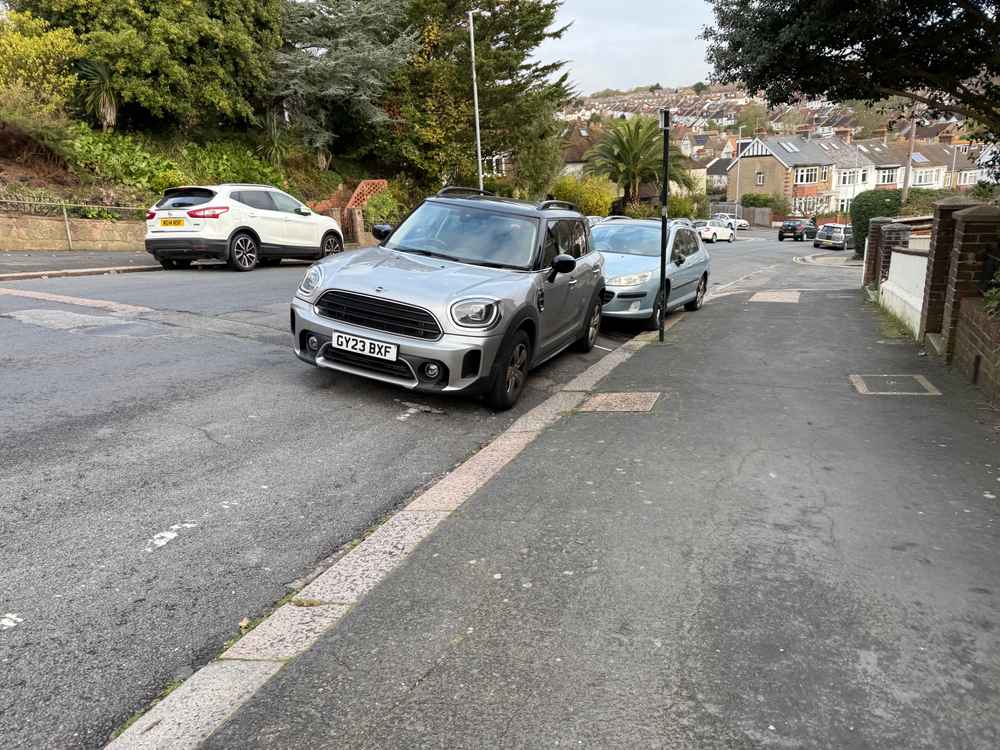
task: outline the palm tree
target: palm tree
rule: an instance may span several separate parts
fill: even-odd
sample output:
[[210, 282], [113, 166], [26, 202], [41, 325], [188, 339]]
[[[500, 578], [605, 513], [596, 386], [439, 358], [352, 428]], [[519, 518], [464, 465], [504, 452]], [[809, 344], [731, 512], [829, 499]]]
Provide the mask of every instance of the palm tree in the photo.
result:
[[77, 65], [82, 84], [83, 105], [87, 112], [96, 118], [100, 123], [104, 132], [112, 131], [116, 124], [118, 108], [118, 97], [113, 78], [113, 73], [108, 65], [102, 62], [87, 60], [83, 60]]
[[[622, 187], [626, 203], [637, 201], [640, 185], [646, 183], [660, 184], [662, 169], [662, 135], [657, 121], [652, 118], [638, 116], [630, 119], [615, 121], [602, 138], [585, 156], [587, 163], [586, 171], [590, 174], [605, 176]], [[670, 146], [669, 178], [671, 182], [688, 190], [693, 190], [695, 186], [692, 177], [684, 165], [685, 159], [674, 143]]]

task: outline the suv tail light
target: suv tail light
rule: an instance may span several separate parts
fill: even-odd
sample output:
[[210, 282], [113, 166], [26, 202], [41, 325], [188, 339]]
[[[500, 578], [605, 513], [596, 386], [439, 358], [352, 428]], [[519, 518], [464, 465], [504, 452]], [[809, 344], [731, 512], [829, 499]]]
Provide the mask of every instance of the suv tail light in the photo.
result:
[[146, 216], [146, 220], [150, 220], [154, 219], [156, 215], [155, 211], [152, 210], [148, 210]]
[[210, 219], [216, 219], [220, 217], [224, 214], [229, 211], [229, 207], [210, 207], [206, 208], [203, 208], [191, 210], [187, 212], [189, 217], [193, 218]]

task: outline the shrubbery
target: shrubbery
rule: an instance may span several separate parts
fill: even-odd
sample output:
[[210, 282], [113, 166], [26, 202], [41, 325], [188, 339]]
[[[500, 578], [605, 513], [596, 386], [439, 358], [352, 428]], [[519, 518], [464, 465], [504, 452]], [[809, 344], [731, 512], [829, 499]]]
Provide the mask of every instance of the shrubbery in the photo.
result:
[[580, 178], [570, 175], [564, 175], [556, 180], [552, 187], [551, 192], [556, 199], [571, 202], [585, 215], [607, 216], [617, 196], [617, 188], [608, 178], [592, 176]]
[[902, 191], [898, 189], [894, 190], [869, 190], [858, 194], [853, 200], [850, 215], [857, 247], [862, 247], [867, 237], [870, 219], [880, 216], [892, 218], [903, 216], [920, 216], [934, 214], [934, 203], [955, 194], [953, 191], [910, 188], [907, 204], [902, 205]]

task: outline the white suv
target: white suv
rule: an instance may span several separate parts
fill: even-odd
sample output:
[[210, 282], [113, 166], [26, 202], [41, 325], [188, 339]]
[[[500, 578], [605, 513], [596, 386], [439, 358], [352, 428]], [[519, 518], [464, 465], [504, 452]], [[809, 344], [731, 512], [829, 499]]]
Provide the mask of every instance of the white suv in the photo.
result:
[[343, 235], [340, 225], [332, 218], [315, 213], [300, 202], [278, 189], [264, 185], [225, 184], [216, 186], [186, 186], [166, 190], [162, 199], [147, 212], [145, 247], [166, 269], [187, 268], [196, 259], [226, 260], [235, 270], [250, 271], [259, 265], [276, 265], [284, 258], [313, 260], [343, 251]]

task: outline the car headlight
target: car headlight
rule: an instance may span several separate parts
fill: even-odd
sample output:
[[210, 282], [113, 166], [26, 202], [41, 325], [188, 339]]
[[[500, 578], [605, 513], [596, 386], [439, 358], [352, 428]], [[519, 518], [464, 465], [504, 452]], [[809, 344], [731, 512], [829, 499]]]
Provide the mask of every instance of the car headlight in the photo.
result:
[[475, 298], [460, 301], [451, 306], [451, 316], [455, 323], [462, 327], [483, 329], [488, 328], [496, 323], [500, 315], [500, 306], [495, 300]]
[[606, 286], [622, 287], [635, 286], [646, 282], [652, 278], [652, 272], [645, 272], [635, 274], [625, 275], [613, 278], [606, 282]]
[[299, 287], [299, 291], [306, 295], [312, 295], [319, 287], [323, 279], [323, 272], [321, 266], [315, 265], [308, 269]]

